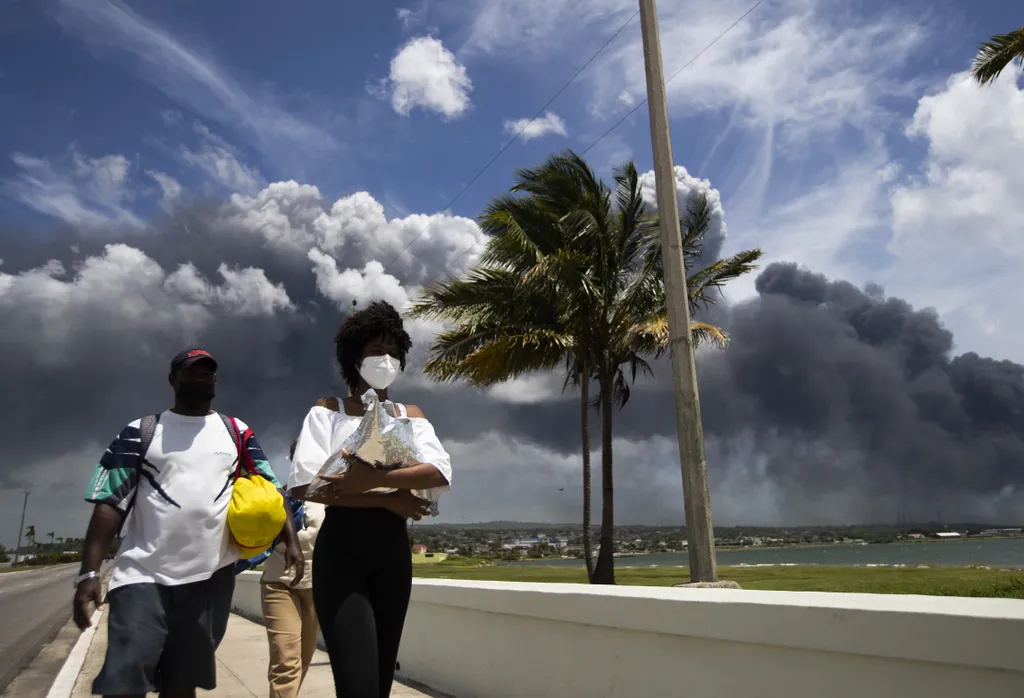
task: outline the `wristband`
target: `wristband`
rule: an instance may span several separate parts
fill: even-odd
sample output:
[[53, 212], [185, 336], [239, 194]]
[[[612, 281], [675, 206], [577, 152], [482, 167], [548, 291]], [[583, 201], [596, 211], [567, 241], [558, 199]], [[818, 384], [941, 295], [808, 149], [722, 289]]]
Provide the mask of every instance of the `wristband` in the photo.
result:
[[97, 572], [93, 571], [89, 571], [74, 577], [74, 587], [77, 588], [81, 583], [90, 579], [94, 579], [98, 576]]

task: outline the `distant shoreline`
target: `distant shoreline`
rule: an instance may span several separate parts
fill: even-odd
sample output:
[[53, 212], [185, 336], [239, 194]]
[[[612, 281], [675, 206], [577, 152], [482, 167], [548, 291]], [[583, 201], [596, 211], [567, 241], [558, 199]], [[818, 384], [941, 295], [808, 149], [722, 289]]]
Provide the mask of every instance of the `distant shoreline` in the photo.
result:
[[[1024, 569], [1024, 538], [1017, 537], [904, 540], [885, 544], [857, 543], [821, 543], [717, 547], [719, 566], [787, 566], [800, 567], [821, 566], [878, 567], [965, 567], [976, 566], [997, 569]], [[674, 568], [687, 566], [687, 550], [669, 552], [643, 553], [624, 552], [615, 555], [616, 568]], [[562, 557], [532, 558], [503, 562], [511, 567], [578, 567], [583, 565], [582, 557]]]
[[[732, 545], [716, 544], [716, 550], [738, 551], [819, 548], [828, 548], [840, 546], [856, 547], [932, 543], [958, 543], [1003, 540], [1019, 540], [1024, 541], [1024, 537], [1018, 536], [990, 536], [976, 537], [945, 538], [901, 539], [888, 541], [878, 541], [852, 542], [842, 541], [831, 543], [816, 542], [812, 543], [793, 543], [750, 545]], [[635, 553], [615, 553], [615, 559], [666, 555], [686, 555], [688, 549], [684, 548], [679, 550]], [[581, 560], [583, 558], [568, 557], [546, 559]], [[532, 560], [523, 560], [519, 562], [529, 562]]]

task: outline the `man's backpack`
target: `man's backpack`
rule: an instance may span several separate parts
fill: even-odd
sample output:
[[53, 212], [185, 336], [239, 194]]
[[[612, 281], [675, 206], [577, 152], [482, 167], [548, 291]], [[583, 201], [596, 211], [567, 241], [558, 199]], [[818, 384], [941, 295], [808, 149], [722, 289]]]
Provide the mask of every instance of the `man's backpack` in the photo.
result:
[[[140, 439], [138, 467], [139, 482], [141, 482], [143, 465], [146, 461], [146, 455], [155, 435], [155, 430], [160, 418], [159, 414], [144, 416], [140, 421]], [[245, 450], [244, 442], [234, 419], [218, 413], [227, 430], [236, 446], [238, 463], [245, 466], [251, 473], [256, 473], [255, 468]], [[122, 526], [133, 509], [138, 495], [138, 484], [125, 511], [125, 516], [122, 520]]]

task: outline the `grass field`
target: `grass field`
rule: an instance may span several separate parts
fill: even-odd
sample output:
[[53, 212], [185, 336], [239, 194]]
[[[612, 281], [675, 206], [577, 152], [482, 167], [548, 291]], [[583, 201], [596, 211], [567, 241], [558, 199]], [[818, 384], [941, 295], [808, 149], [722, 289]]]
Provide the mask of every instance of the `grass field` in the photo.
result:
[[[719, 578], [736, 581], [745, 589], [903, 594], [1024, 598], [1024, 570], [1010, 571], [977, 567], [951, 568], [944, 567], [912, 568], [832, 566], [792, 566], [788, 567], [720, 567]], [[414, 576], [452, 579], [531, 582], [585, 583], [585, 571], [581, 568], [501, 566], [467, 560], [459, 560], [450, 562], [414, 565]], [[667, 586], [688, 580], [688, 570], [676, 568], [635, 568], [621, 567], [616, 569], [616, 583], [623, 585]]]

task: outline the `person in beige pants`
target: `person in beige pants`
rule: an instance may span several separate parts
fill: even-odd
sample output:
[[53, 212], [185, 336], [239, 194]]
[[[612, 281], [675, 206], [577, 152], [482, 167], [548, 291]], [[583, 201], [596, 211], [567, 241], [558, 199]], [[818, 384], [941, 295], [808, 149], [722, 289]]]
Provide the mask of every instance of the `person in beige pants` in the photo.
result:
[[[297, 532], [305, 563], [305, 573], [298, 585], [292, 588], [293, 570], [285, 565], [283, 545], [278, 545], [265, 562], [261, 583], [261, 603], [269, 640], [270, 658], [268, 673], [270, 687], [269, 698], [297, 698], [304, 678], [316, 649], [319, 626], [313, 600], [311, 567], [313, 547], [325, 513], [324, 505], [312, 502], [304, 502], [304, 526]], [[293, 441], [292, 452], [296, 449]]]

